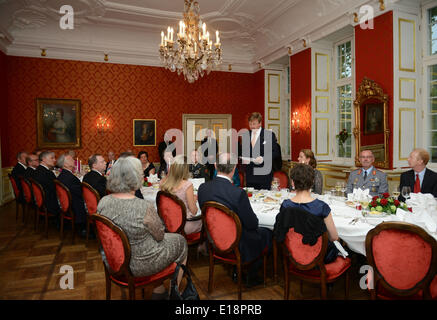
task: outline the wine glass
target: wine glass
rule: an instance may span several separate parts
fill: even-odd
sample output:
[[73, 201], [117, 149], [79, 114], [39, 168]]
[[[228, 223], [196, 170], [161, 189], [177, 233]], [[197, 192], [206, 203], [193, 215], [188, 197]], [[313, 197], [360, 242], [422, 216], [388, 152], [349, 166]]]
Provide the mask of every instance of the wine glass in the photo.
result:
[[342, 195], [343, 197], [345, 194], [346, 188], [346, 184], [344, 181], [340, 183]]
[[396, 188], [395, 186], [392, 192], [393, 197], [396, 199], [398, 198], [400, 194], [399, 187], [400, 186], [396, 186]]
[[341, 186], [341, 182], [336, 182], [335, 188], [338, 196], [339, 192], [340, 193], [342, 187]]
[[410, 197], [411, 189], [411, 187], [407, 186], [403, 186], [401, 192], [402, 195], [407, 201]]

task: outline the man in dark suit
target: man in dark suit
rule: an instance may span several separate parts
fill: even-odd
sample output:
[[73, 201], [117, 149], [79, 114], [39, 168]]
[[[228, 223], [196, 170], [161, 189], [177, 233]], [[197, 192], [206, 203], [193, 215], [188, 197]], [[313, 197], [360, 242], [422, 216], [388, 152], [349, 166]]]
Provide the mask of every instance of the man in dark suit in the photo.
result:
[[214, 165], [216, 161], [216, 157], [218, 153], [218, 145], [217, 141], [214, 137], [214, 133], [211, 129], [207, 129], [206, 133], [207, 135], [201, 142], [201, 147], [200, 145], [202, 157], [201, 163], [207, 166], [208, 170], [209, 170], [210, 176], [209, 178], [212, 179], [213, 177], [214, 172], [215, 168]]
[[[217, 176], [212, 180], [206, 183], [200, 185], [198, 192], [198, 200], [201, 208], [206, 201], [215, 201], [224, 205], [236, 213], [240, 219], [242, 227], [242, 232], [239, 247], [243, 263], [256, 259], [267, 246], [270, 250], [272, 242], [272, 231], [258, 226], [258, 219], [252, 209], [246, 192], [232, 184], [232, 178], [235, 171], [237, 159], [232, 157], [227, 152], [219, 155], [219, 163], [215, 165], [217, 170]], [[260, 281], [257, 274], [261, 266], [262, 259], [259, 259], [250, 267], [247, 282], [249, 286], [256, 284]]]
[[109, 151], [108, 154], [108, 161], [106, 165], [105, 174], [109, 174], [108, 173], [110, 170], [112, 166], [115, 162], [116, 161], [114, 152], [113, 151]]
[[170, 138], [168, 135], [164, 134], [163, 141], [160, 142], [158, 146], [158, 150], [160, 159], [160, 165], [166, 164], [165, 163], [164, 154], [166, 150], [171, 152], [173, 157], [177, 156], [176, 155], [176, 144], [175, 146], [171, 140], [170, 142]]
[[30, 153], [26, 158], [26, 162], [27, 168], [25, 173], [24, 176], [26, 179], [31, 178], [33, 177], [37, 167], [39, 166], [39, 160], [38, 156], [34, 153]]
[[21, 203], [25, 203], [24, 195], [23, 192], [20, 179], [18, 178], [21, 176], [25, 176], [25, 173], [27, 168], [26, 164], [27, 152], [23, 151], [20, 151], [17, 155], [17, 163], [13, 169], [11, 173], [12, 177], [14, 178], [17, 185], [17, 187], [19, 191], [19, 196], [18, 201]]
[[[246, 165], [246, 187], [253, 187], [258, 190], [263, 189], [270, 190], [273, 177], [273, 172], [272, 168], [273, 160], [280, 157], [280, 151], [275, 134], [271, 131], [261, 127], [262, 121], [261, 113], [255, 112], [250, 115], [248, 120], [250, 129], [243, 137], [242, 152], [242, 163]], [[250, 141], [249, 145], [246, 144]]]
[[92, 186], [99, 194], [102, 199], [106, 194], [106, 178], [104, 174], [106, 167], [106, 162], [103, 156], [99, 154], [94, 154], [89, 158], [88, 162], [90, 170], [83, 178], [83, 182], [85, 182]]
[[79, 230], [82, 236], [86, 235], [86, 214], [84, 200], [82, 194], [81, 181], [72, 173], [75, 167], [75, 163], [73, 158], [70, 154], [66, 154], [59, 157], [57, 163], [58, 167], [63, 168], [57, 179], [66, 186], [69, 190], [71, 194], [71, 204], [72, 210], [75, 215], [75, 221], [76, 225], [79, 225]]
[[42, 187], [45, 193], [45, 197], [46, 205], [48, 212], [53, 214], [58, 218], [60, 210], [59, 206], [54, 181], [56, 177], [52, 170], [54, 168], [56, 160], [54, 152], [50, 151], [44, 151], [39, 155], [40, 165], [36, 169], [33, 177], [35, 181], [39, 183]]
[[[400, 181], [399, 191], [402, 191], [403, 186], [408, 186], [411, 188], [411, 192], [418, 193], [431, 193], [435, 197], [437, 197], [437, 173], [425, 167], [426, 166], [430, 158], [429, 152], [424, 149], [420, 148], [415, 148], [410, 154], [408, 158], [408, 164], [412, 169], [401, 174]], [[398, 199], [401, 201], [405, 201], [405, 199], [401, 194]]]

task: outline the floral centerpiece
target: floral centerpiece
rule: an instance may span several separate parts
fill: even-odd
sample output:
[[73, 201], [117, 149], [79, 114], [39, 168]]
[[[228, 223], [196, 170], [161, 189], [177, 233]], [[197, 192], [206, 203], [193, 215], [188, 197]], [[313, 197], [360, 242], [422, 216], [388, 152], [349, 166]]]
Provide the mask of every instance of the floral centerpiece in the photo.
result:
[[345, 128], [344, 127], [336, 136], [336, 137], [338, 140], [340, 149], [340, 153], [339, 156], [341, 157], [345, 156], [345, 150], [344, 145], [349, 136], [349, 134]]
[[148, 187], [152, 186], [152, 183], [148, 182], [148, 178], [146, 177], [144, 177], [144, 179], [143, 186]]
[[392, 197], [391, 198], [389, 193], [384, 193], [383, 192], [382, 197], [374, 196], [369, 204], [369, 207], [370, 211], [386, 212], [387, 213], [392, 214], [396, 214], [397, 207], [407, 211], [408, 209], [406, 204]]

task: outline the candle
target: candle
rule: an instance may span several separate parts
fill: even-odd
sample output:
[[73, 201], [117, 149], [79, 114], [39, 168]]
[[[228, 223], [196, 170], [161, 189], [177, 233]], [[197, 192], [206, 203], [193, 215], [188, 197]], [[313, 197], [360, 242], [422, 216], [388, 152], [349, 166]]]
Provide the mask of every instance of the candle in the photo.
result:
[[216, 34], [216, 42], [217, 44], [220, 43], [219, 32], [217, 29]]
[[204, 37], [206, 34], [206, 25], [204, 22], [202, 26], [202, 31]]
[[164, 33], [162, 30], [161, 35], [161, 46], [164, 46]]

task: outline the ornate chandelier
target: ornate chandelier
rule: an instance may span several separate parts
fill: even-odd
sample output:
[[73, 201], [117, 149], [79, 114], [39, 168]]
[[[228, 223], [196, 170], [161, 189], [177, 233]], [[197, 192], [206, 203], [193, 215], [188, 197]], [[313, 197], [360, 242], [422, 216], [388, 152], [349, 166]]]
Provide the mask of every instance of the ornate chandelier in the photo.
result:
[[216, 32], [216, 41], [214, 45], [206, 28], [206, 24], [201, 22], [199, 11], [199, 5], [197, 1], [191, 0], [185, 0], [184, 11], [183, 16], [184, 20], [179, 22], [179, 30], [176, 43], [174, 41], [174, 32], [173, 28], [167, 27], [167, 36], [161, 31], [160, 59], [163, 66], [173, 72], [177, 71], [179, 76], [182, 72], [186, 80], [191, 84], [206, 72], [208, 74], [222, 62], [221, 53], [221, 46], [218, 29]]

